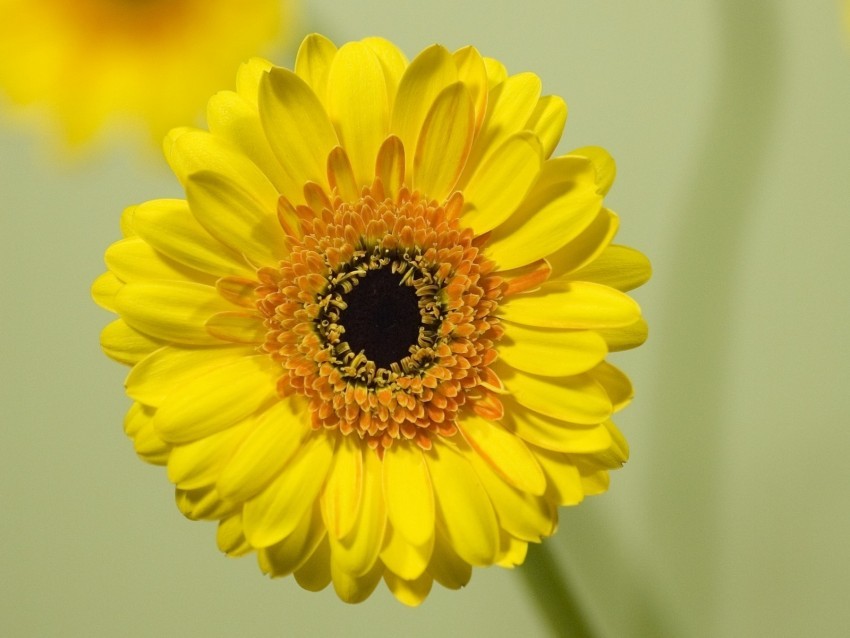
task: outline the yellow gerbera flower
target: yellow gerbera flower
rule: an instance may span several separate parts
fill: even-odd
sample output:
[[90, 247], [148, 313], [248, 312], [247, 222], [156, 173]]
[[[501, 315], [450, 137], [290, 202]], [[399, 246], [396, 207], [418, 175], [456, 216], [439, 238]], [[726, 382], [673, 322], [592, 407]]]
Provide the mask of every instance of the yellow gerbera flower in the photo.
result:
[[0, 90], [5, 90], [15, 104], [41, 103], [53, 110], [71, 144], [89, 140], [110, 116], [121, 115], [143, 120], [159, 142], [171, 127], [194, 121], [211, 93], [229, 84], [241, 61], [263, 52], [281, 32], [285, 4], [279, 0], [144, 0], [0, 0]]
[[504, 67], [468, 46], [453, 53], [435, 44], [409, 62], [388, 40], [369, 38], [340, 47], [315, 34], [303, 42], [293, 72], [255, 58], [240, 69], [236, 91], [217, 93], [208, 106], [210, 131], [174, 130], [165, 141], [167, 159], [186, 190], [187, 200], [155, 200], [128, 209], [121, 220], [125, 238], [106, 250], [107, 271], [94, 285], [95, 300], [121, 317], [103, 331], [102, 344], [109, 357], [133, 366], [125, 385], [134, 403], [125, 425], [142, 459], [167, 466], [181, 512], [190, 518], [219, 520], [218, 546], [230, 556], [256, 551], [262, 571], [273, 576], [293, 575], [304, 588], [318, 590], [331, 583], [346, 602], [363, 601], [382, 578], [398, 600], [415, 606], [425, 598], [435, 580], [452, 589], [467, 584], [473, 566], [521, 564], [528, 544], [555, 532], [558, 505], [571, 505], [608, 487], [607, 471], [624, 463], [628, 447], [610, 419], [633, 395], [628, 378], [604, 360], [609, 351], [638, 346], [647, 336], [638, 306], [624, 292], [649, 278], [649, 262], [635, 250], [611, 244], [618, 218], [601, 204], [614, 176], [613, 162], [603, 150], [589, 147], [550, 160], [567, 116], [563, 99], [541, 95], [541, 81], [531, 73], [508, 75]]

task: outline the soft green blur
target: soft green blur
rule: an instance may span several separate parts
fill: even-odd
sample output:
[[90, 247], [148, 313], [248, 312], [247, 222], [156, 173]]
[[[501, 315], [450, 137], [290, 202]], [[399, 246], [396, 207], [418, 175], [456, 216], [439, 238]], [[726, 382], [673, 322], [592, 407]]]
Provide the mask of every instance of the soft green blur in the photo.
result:
[[[562, 513], [560, 530], [550, 544], [606, 637], [850, 636], [850, 486], [846, 458], [850, 443], [850, 296], [846, 282], [850, 273], [850, 46], [838, 1], [760, 0], [601, 2], [570, 0], [385, 2], [343, 3], [320, 0], [307, 9], [312, 25], [339, 42], [372, 34], [390, 37], [410, 55], [436, 40], [452, 48], [472, 43], [516, 72], [530, 69], [542, 77], [545, 91], [565, 96], [571, 111], [561, 151], [593, 143], [608, 148], [618, 160], [619, 174], [608, 202], [621, 216], [620, 242], [638, 247], [652, 258], [656, 277], [637, 296], [652, 327], [646, 347], [615, 357], [637, 385], [637, 400], [617, 420], [632, 445], [632, 461], [614, 475], [610, 492]], [[156, 154], [117, 141], [70, 163], [23, 115], [0, 120], [0, 239], [2, 243], [0, 499], [0, 636], [393, 636], [546, 635], [519, 575], [503, 569], [478, 570], [461, 593], [436, 589], [420, 609], [405, 609], [382, 587], [360, 607], [345, 606], [332, 592], [304, 593], [291, 579], [271, 582], [262, 577], [252, 559], [227, 560], [215, 550], [214, 525], [186, 522], [177, 511], [163, 470], [139, 462], [122, 432], [124, 370], [100, 354], [96, 335], [110, 317], [89, 301], [89, 284], [102, 270], [102, 250], [118, 237], [118, 216], [124, 205], [180, 192]]]

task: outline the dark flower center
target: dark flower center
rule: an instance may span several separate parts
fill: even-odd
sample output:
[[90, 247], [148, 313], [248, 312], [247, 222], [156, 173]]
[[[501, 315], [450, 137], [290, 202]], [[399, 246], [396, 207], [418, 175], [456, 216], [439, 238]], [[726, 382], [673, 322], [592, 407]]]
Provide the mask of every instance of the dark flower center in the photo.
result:
[[388, 267], [368, 270], [364, 276], [355, 280], [357, 284], [342, 298], [347, 306], [341, 313], [338, 322], [344, 329], [342, 339], [347, 342], [354, 353], [361, 352], [379, 368], [389, 369], [391, 364], [411, 354], [411, 348], [417, 345], [420, 330], [423, 326], [416, 291], [413, 286], [405, 284], [400, 273], [395, 273]]

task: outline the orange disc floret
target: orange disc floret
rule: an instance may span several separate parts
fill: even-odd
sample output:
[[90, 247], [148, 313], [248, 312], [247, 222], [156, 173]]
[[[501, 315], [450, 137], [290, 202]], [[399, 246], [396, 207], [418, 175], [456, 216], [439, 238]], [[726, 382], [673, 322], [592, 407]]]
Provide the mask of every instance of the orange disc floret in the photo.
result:
[[464, 403], [499, 403], [491, 389], [496, 376], [486, 367], [496, 359], [495, 344], [502, 332], [495, 310], [505, 287], [500, 277], [493, 275], [493, 264], [480, 253], [471, 229], [460, 227], [456, 214], [462, 205], [459, 195], [443, 206], [403, 188], [395, 198], [384, 197], [379, 181], [353, 204], [336, 197], [320, 210], [297, 211], [297, 229], [285, 226], [291, 254], [277, 269], [261, 268], [257, 304], [268, 331], [263, 346], [284, 368], [277, 387], [282, 395], [297, 393], [310, 398], [313, 427], [337, 428], [344, 434], [356, 433], [374, 449], [383, 450], [400, 438], [416, 441], [423, 449], [430, 449], [432, 435], [453, 436], [458, 411]]

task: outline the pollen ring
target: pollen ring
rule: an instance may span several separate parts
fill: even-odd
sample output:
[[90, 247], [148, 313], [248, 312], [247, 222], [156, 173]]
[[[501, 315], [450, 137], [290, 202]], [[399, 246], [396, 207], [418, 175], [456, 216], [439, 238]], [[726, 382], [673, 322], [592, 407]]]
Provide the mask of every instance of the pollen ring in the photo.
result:
[[387, 387], [401, 375], [427, 370], [437, 358], [434, 349], [439, 340], [438, 331], [446, 312], [445, 306], [438, 298], [443, 282], [436, 278], [433, 266], [429, 268], [420, 250], [399, 252], [375, 246], [370, 253], [360, 254], [329, 277], [327, 292], [318, 300], [322, 311], [315, 321], [316, 329], [332, 353], [332, 362], [348, 381], [363, 383], [371, 388]]

